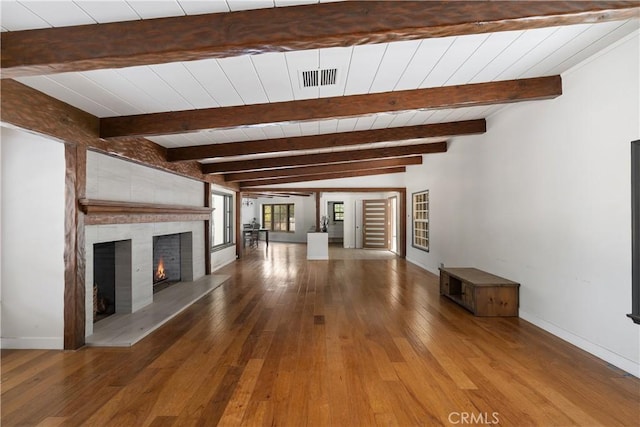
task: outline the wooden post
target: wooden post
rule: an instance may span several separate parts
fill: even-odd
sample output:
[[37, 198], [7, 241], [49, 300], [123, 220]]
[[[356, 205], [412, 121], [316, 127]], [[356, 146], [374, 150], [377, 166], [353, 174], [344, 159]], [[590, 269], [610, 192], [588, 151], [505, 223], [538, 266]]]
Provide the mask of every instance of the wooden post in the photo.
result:
[[640, 140], [631, 142], [631, 200], [632, 230], [632, 311], [628, 316], [636, 323], [640, 325]]
[[[205, 274], [210, 276], [211, 272], [211, 217], [209, 219], [204, 221], [204, 228], [205, 234], [204, 238], [205, 262]], [[212, 204], [211, 183], [205, 181], [204, 186], [204, 207], [210, 208]]]
[[407, 228], [406, 213], [407, 202], [406, 193], [406, 188], [404, 188], [399, 191], [400, 196], [399, 201], [399, 215], [400, 225], [399, 248], [399, 256], [402, 258], [406, 258], [406, 254], [407, 250], [406, 243]]
[[316, 218], [315, 225], [315, 231], [318, 232], [320, 231], [320, 200], [321, 192], [316, 191], [315, 194], [315, 220]]
[[241, 218], [242, 196], [243, 193], [240, 191], [236, 192], [235, 209], [235, 220], [236, 226], [235, 230], [236, 242], [236, 254], [238, 259], [242, 258], [243, 252], [243, 240]]
[[65, 275], [64, 300], [64, 350], [75, 350], [85, 345], [85, 324], [86, 318], [85, 295], [85, 245], [84, 214], [79, 207], [78, 200], [85, 198], [86, 190], [86, 159], [87, 153], [86, 146], [80, 145], [65, 144], [65, 242], [64, 253]]

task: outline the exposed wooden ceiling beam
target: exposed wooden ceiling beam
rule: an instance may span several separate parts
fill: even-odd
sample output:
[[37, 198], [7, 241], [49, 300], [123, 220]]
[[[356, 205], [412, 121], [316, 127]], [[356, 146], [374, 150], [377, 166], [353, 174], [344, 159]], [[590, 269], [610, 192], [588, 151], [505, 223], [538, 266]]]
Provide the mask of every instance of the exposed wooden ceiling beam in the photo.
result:
[[[283, 187], [256, 187], [255, 191], [259, 191], [262, 193], [268, 193], [285, 191], [306, 192], [312, 192], [313, 194], [320, 193], [364, 193], [375, 192], [382, 193], [386, 192], [388, 193], [393, 192], [406, 193], [406, 187]], [[251, 188], [248, 188], [240, 191], [249, 192], [253, 191]]]
[[275, 196], [276, 197], [287, 197], [291, 196], [304, 197], [308, 197], [312, 195], [312, 193], [303, 192], [289, 191], [266, 192], [262, 192], [248, 191], [248, 192], [240, 190], [242, 194], [242, 198], [254, 199], [267, 197], [271, 198]]
[[251, 191], [252, 192], [242, 192], [242, 196], [248, 198], [270, 197], [271, 197], [274, 195], [270, 193], [259, 192], [255, 192]]
[[307, 193], [287, 192], [279, 192], [277, 193], [270, 193], [271, 195], [284, 196], [291, 196], [304, 197], [308, 197], [312, 195]]
[[562, 84], [560, 75], [545, 77], [472, 84], [349, 96], [345, 96], [284, 102], [157, 113], [103, 118], [100, 122], [100, 137], [109, 138], [185, 133], [207, 129], [308, 120], [315, 120], [362, 115], [375, 113], [423, 109], [455, 108], [533, 100], [554, 98], [562, 94]]
[[342, 163], [335, 163], [324, 165], [299, 167], [282, 169], [273, 169], [260, 171], [248, 172], [232, 173], [224, 175], [225, 180], [229, 182], [248, 181], [257, 181], [279, 177], [289, 177], [330, 173], [337, 173], [347, 171], [366, 170], [422, 164], [422, 156], [413, 156], [409, 157], [402, 157], [378, 160], [361, 161]]
[[482, 119], [474, 120], [382, 129], [295, 137], [238, 142], [176, 148], [167, 149], [167, 158], [171, 161], [181, 161], [242, 155], [258, 153], [330, 148], [343, 146], [392, 141], [461, 135], [478, 134], [486, 132], [486, 121]]
[[22, 76], [143, 65], [252, 54], [356, 45], [480, 33], [517, 30], [583, 23], [627, 19], [637, 14], [638, 1], [516, 1], [512, 2], [444, 1], [404, 1], [400, 2], [345, 2], [164, 18], [1, 33], [1, 62], [3, 79]]
[[251, 188], [262, 185], [276, 185], [290, 183], [303, 182], [319, 180], [355, 177], [369, 176], [386, 174], [401, 173], [407, 172], [405, 167], [396, 167], [394, 168], [389, 168], [369, 170], [349, 171], [338, 173], [320, 174], [292, 177], [277, 178], [260, 181], [239, 182], [240, 188], [243, 189], [248, 187]]
[[226, 182], [220, 177], [202, 175], [200, 163], [195, 161], [178, 163], [166, 161], [166, 148], [143, 138], [124, 138], [117, 141], [105, 141], [99, 138], [99, 118], [11, 79], [2, 79], [0, 83], [0, 108], [2, 112], [0, 123], [4, 126], [11, 126], [67, 143], [83, 145], [92, 150], [168, 172], [203, 181], [214, 183], [235, 190], [237, 186]]
[[214, 163], [201, 165], [203, 173], [216, 173], [245, 171], [296, 166], [326, 164], [332, 163], [406, 156], [420, 154], [439, 153], [447, 151], [447, 143], [445, 141], [433, 143], [401, 146], [364, 150], [342, 151], [294, 156], [257, 159]]

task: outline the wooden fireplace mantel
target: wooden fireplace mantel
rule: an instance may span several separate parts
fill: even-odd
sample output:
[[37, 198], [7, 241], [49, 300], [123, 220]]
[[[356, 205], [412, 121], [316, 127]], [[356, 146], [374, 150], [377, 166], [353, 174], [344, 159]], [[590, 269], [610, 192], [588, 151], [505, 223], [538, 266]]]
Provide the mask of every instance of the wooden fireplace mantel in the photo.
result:
[[136, 223], [161, 222], [204, 221], [209, 219], [213, 209], [209, 207], [203, 207], [161, 204], [128, 202], [88, 199], [79, 199], [78, 202], [81, 210], [86, 214], [85, 225], [117, 224]]

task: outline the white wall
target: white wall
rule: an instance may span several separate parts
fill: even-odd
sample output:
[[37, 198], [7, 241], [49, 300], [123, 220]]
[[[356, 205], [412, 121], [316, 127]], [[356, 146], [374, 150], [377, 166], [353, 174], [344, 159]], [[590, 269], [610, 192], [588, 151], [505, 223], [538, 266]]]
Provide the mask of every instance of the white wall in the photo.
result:
[[[245, 200], [249, 200], [253, 203], [249, 206], [241, 205], [241, 219], [240, 228], [244, 224], [250, 224], [254, 218], [259, 222], [261, 217], [260, 210], [260, 205], [257, 199], [242, 199]], [[267, 198], [263, 200], [268, 200]]]
[[[639, 36], [638, 32], [563, 74], [563, 95], [554, 100], [514, 104], [489, 117], [486, 135], [454, 139], [447, 154], [425, 156], [424, 165], [409, 168], [406, 179], [409, 214], [411, 192], [430, 189], [430, 253], [408, 247], [408, 259], [436, 273], [440, 261], [449, 266], [473, 266], [520, 282], [521, 317], [640, 377], [640, 329], [625, 316], [631, 309], [630, 141], [640, 138]], [[407, 242], [412, 242], [409, 220]]]
[[62, 349], [64, 332], [64, 204], [65, 168], [64, 145], [29, 133], [2, 127], [1, 132], [1, 187], [2, 201], [1, 230], [2, 252], [1, 256], [2, 316], [2, 348], [35, 348]]

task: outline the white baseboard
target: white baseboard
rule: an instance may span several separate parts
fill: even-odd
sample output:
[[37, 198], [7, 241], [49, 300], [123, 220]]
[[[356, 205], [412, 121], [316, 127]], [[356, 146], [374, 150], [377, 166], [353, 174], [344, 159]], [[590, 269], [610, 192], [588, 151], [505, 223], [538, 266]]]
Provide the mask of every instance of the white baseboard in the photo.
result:
[[[640, 378], [640, 364], [619, 355], [611, 351], [571, 333], [553, 324], [539, 318], [525, 311], [519, 310], [519, 317], [573, 345], [634, 376]], [[438, 275], [440, 272], [433, 272], [426, 266], [410, 258], [406, 258], [407, 261], [431, 273]]]
[[439, 271], [432, 271], [425, 265], [419, 262], [408, 257], [404, 258], [409, 262], [431, 273], [437, 275], [439, 275]]
[[616, 367], [625, 371], [636, 377], [640, 378], [640, 364], [621, 356], [587, 340], [546, 321], [539, 318], [525, 311], [520, 310], [519, 317], [552, 334], [562, 339]]
[[58, 338], [0, 338], [0, 347], [3, 349], [27, 349], [62, 350], [64, 347], [64, 341], [63, 337]]

